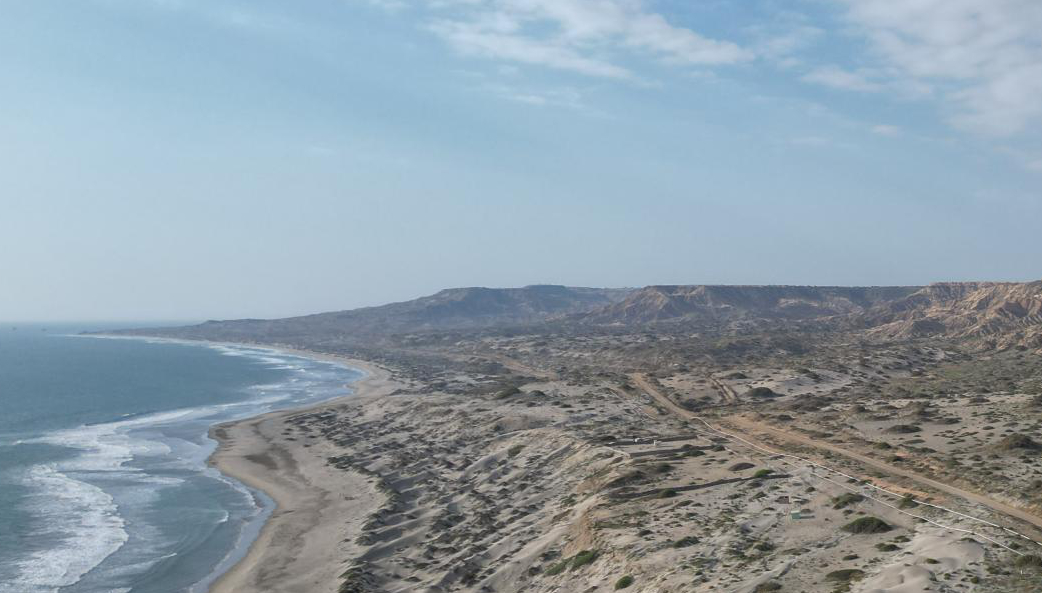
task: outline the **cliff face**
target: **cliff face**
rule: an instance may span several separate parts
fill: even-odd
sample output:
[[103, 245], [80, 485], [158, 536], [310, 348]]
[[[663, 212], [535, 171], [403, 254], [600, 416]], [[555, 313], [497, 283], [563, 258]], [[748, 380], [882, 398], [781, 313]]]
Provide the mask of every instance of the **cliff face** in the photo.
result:
[[928, 286], [903, 299], [877, 306], [863, 316], [861, 322], [875, 336], [886, 338], [911, 338], [937, 335], [954, 338], [979, 338], [999, 347], [1015, 345], [1042, 346], [1042, 281], [1026, 283], [941, 283]]
[[634, 292], [623, 300], [587, 314], [583, 319], [589, 323], [608, 324], [624, 324], [681, 321], [699, 321], [724, 322], [751, 319], [805, 320], [862, 313], [881, 303], [902, 299], [915, 292], [918, 287], [818, 287], [796, 286], [728, 286], [685, 285], [681, 286], [651, 286]]

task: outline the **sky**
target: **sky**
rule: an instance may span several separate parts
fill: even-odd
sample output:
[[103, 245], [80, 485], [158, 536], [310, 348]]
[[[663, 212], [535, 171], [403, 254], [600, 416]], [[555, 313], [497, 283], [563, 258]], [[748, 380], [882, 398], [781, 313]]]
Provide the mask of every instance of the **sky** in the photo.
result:
[[912, 285], [951, 280], [1034, 280], [1042, 276], [1042, 3], [1034, 0], [108, 0], [0, 0], [0, 320], [181, 320], [286, 316], [405, 300], [454, 286], [725, 284]]

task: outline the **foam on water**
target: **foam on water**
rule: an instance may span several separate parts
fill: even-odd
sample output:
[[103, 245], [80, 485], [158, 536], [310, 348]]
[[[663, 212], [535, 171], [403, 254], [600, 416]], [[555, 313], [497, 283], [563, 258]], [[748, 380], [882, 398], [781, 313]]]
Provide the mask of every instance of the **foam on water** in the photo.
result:
[[[137, 523], [131, 531], [118, 504], [141, 508], [153, 502], [164, 488], [177, 488], [185, 479], [148, 473], [159, 468], [202, 476], [224, 483], [255, 511], [247, 515], [234, 545], [209, 575], [188, 590], [204, 590], [218, 575], [232, 565], [259, 530], [259, 523], [271, 510], [270, 501], [205, 464], [214, 444], [201, 436], [189, 438], [175, 436], [187, 426], [199, 425], [202, 432], [211, 424], [262, 413], [282, 405], [291, 405], [342, 394], [342, 383], [334, 384], [328, 368], [332, 365], [260, 348], [207, 344], [222, 355], [253, 358], [268, 367], [293, 372], [295, 376], [284, 382], [252, 386], [247, 390], [255, 395], [246, 400], [121, 418], [117, 421], [54, 431], [32, 439], [21, 439], [20, 444], [48, 444], [74, 453], [60, 461], [32, 466], [22, 477], [22, 484], [34, 492], [29, 510], [44, 528], [32, 536], [48, 543], [15, 564], [16, 574], [0, 583], [0, 593], [57, 593], [60, 588], [72, 586], [96, 569], [133, 539], [136, 547], [123, 564], [106, 569], [113, 574], [142, 574], [156, 564], [176, 557], [176, 553], [164, 553], [155, 529]], [[225, 525], [232, 517], [226, 509], [214, 514], [213, 525]], [[105, 591], [127, 590], [112, 586]], [[119, 504], [112, 494], [118, 491]], [[146, 340], [150, 342], [166, 342], [170, 340]]]
[[62, 587], [76, 583], [81, 577], [121, 547], [129, 538], [112, 497], [99, 488], [69, 477], [51, 466], [34, 466], [26, 475], [27, 482], [42, 492], [40, 502], [31, 510], [43, 517], [48, 528], [44, 535], [60, 540], [62, 544], [35, 551], [29, 558], [17, 563], [18, 572], [11, 581], [0, 583], [0, 593], [55, 593]]

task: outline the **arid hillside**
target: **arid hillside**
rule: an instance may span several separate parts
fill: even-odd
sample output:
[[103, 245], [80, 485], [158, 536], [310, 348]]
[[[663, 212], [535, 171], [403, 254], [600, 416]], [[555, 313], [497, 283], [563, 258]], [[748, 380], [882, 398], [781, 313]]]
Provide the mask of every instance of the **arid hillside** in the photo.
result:
[[520, 325], [536, 323], [555, 317], [586, 312], [608, 305], [625, 297], [630, 290], [536, 285], [519, 288], [498, 289], [478, 287], [446, 289], [432, 295], [408, 301], [372, 307], [272, 320], [249, 319], [207, 322], [196, 326], [140, 330], [128, 332], [191, 339], [299, 342], [350, 340], [363, 337], [423, 331]]
[[801, 286], [728, 286], [683, 285], [679, 286], [651, 286], [634, 292], [623, 300], [587, 314], [584, 319], [589, 322], [604, 324], [618, 323], [623, 324], [686, 321], [707, 321], [722, 322], [753, 319], [777, 319], [800, 320], [862, 313], [877, 305], [903, 299], [916, 292], [919, 287], [823, 287]]
[[1002, 348], [1017, 345], [1032, 347], [1042, 346], [1042, 281], [1027, 283], [939, 283], [928, 286], [903, 299], [881, 304], [864, 315], [863, 322], [875, 336], [900, 339], [934, 336], [978, 339], [986, 346]]

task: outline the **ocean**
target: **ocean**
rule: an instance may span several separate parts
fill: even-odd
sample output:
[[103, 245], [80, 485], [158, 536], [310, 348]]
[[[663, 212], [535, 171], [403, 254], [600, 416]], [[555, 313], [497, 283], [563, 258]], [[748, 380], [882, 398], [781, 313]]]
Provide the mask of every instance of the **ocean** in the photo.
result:
[[302, 406], [349, 394], [348, 384], [362, 377], [361, 371], [261, 348], [153, 340], [83, 337], [79, 331], [106, 329], [95, 326], [0, 326], [0, 593], [205, 593], [215, 579], [242, 557], [273, 507], [267, 496], [223, 475], [205, 463], [216, 444], [206, 436], [210, 425], [279, 409]]

